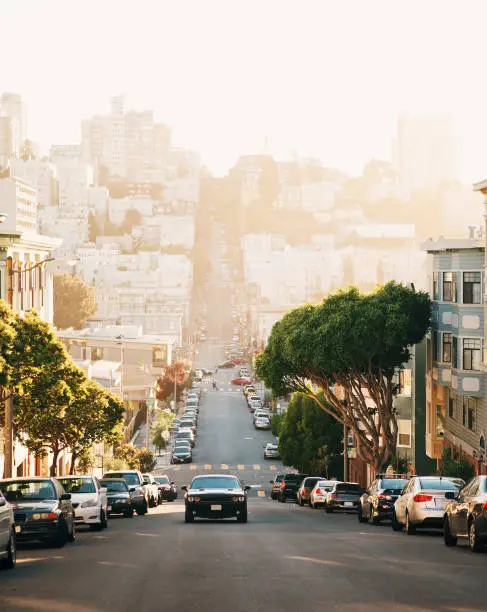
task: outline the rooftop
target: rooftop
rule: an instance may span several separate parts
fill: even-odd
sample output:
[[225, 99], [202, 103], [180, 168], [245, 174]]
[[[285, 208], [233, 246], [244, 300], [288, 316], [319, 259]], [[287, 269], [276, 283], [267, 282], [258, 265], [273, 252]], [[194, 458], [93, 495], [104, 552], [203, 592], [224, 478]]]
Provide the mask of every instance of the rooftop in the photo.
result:
[[446, 238], [442, 236], [435, 240], [430, 238], [427, 240], [421, 243], [421, 250], [426, 252], [453, 251], [478, 249], [479, 250], [484, 250], [485, 246], [485, 240], [477, 237], [471, 238]]

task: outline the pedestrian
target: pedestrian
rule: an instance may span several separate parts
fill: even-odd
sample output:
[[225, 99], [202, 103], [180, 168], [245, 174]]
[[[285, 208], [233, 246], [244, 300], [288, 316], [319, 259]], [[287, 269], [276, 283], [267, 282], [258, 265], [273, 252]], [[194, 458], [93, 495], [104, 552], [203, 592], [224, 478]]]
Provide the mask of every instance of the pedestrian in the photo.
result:
[[213, 390], [217, 391], [215, 390], [217, 390], [217, 386], [216, 381], [213, 381]]

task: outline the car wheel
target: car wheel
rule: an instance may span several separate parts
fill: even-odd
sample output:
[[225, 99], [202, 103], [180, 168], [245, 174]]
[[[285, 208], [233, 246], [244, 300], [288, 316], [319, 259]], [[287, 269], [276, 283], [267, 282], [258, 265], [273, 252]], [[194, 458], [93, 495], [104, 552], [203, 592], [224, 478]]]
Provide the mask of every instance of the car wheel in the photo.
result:
[[392, 529], [395, 531], [401, 531], [403, 527], [399, 521], [398, 520], [395, 511], [393, 511], [392, 522]]
[[134, 512], [133, 514], [133, 510], [131, 510], [129, 511], [125, 513], [124, 512], [124, 517], [127, 518], [133, 518]]
[[300, 496], [298, 499], [297, 497], [297, 502], [301, 507], [304, 506], [304, 501]]
[[52, 539], [52, 545], [56, 548], [60, 548], [64, 547], [68, 540], [68, 533], [66, 524], [63, 522], [59, 527], [59, 531], [57, 535]]
[[247, 507], [246, 509], [242, 511], [240, 515], [237, 516], [237, 521], [240, 522], [247, 523], [248, 521]]
[[359, 523], [365, 523], [366, 521], [365, 517], [363, 515], [363, 511], [362, 506], [359, 506], [359, 508], [357, 514]]
[[480, 538], [474, 521], [472, 520], [469, 525], [469, 547], [472, 552], [480, 552], [484, 548], [484, 544]]
[[333, 508], [329, 507], [326, 507], [325, 511], [327, 512], [325, 513], [333, 513]]
[[101, 531], [104, 527], [104, 520], [106, 523], [106, 519], [104, 519], [104, 513], [102, 509], [101, 508], [100, 513], [99, 522], [90, 524], [89, 526], [91, 530], [96, 531]]
[[451, 530], [448, 518], [445, 515], [444, 522], [443, 530], [444, 532], [444, 542], [446, 546], [451, 547], [456, 546], [457, 544], [457, 537], [453, 536], [451, 532]]
[[148, 505], [146, 500], [144, 500], [143, 505], [138, 509], [137, 510], [137, 514], [142, 516], [148, 513]]
[[185, 523], [189, 523], [194, 522], [194, 517], [192, 513], [186, 509], [185, 512], [185, 518], [184, 516]]
[[67, 541], [71, 543], [74, 543], [76, 540], [76, 526], [73, 519], [73, 521], [71, 531], [72, 532], [68, 532], [67, 537]]
[[285, 503], [286, 502], [286, 498], [282, 495], [279, 497], [279, 501], [282, 503]]
[[405, 533], [408, 535], [415, 535], [416, 531], [416, 526], [411, 523], [408, 512], [406, 514]]
[[374, 525], [378, 525], [379, 523], [379, 521], [378, 517], [375, 517], [374, 514], [373, 506], [370, 506], [369, 515], [369, 522]]
[[16, 564], [17, 556], [16, 542], [16, 538], [14, 529], [12, 529], [10, 535], [7, 547], [7, 557], [2, 561], [0, 561], [0, 566], [6, 569], [14, 569]]
[[315, 509], [315, 506], [311, 499], [310, 498], [309, 506], [310, 504], [310, 508]]

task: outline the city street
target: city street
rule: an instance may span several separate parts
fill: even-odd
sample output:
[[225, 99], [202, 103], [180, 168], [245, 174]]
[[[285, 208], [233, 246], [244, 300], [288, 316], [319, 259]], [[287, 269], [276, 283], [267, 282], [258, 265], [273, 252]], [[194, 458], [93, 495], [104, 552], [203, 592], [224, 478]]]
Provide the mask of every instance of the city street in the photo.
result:
[[167, 471], [179, 483], [188, 483], [196, 473], [235, 472], [248, 484], [262, 486], [251, 490], [249, 502], [249, 523], [198, 521], [190, 525], [183, 523], [183, 503], [181, 499], [152, 510], [147, 516], [130, 519], [112, 519], [107, 530], [100, 534], [79, 531], [77, 542], [60, 550], [32, 547], [21, 549], [16, 571], [0, 573], [0, 610], [72, 612], [188, 610], [237, 611], [337, 610], [374, 612], [378, 610], [419, 611], [485, 610], [485, 595], [482, 587], [487, 561], [487, 554], [472, 555], [465, 546], [447, 550], [438, 535], [422, 534], [412, 537], [393, 532], [389, 526], [360, 525], [355, 516], [333, 515], [288, 503], [284, 505], [269, 499], [268, 482], [281, 468], [280, 462], [264, 462], [262, 445], [271, 437], [269, 432], [255, 432], [241, 392], [227, 390], [232, 371], [220, 371], [218, 378], [222, 392], [204, 391], [202, 401], [194, 465], [170, 467]]

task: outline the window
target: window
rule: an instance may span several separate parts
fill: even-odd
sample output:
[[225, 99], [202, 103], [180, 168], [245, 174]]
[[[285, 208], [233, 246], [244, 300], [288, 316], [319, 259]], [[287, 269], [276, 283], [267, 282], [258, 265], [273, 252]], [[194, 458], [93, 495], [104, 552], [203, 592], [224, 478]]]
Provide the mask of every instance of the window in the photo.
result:
[[452, 358], [451, 362], [453, 368], [458, 368], [458, 339], [455, 335], [452, 338]]
[[467, 396], [462, 397], [462, 424], [466, 427], [472, 431], [475, 431], [476, 412], [477, 402], [476, 397]]
[[97, 347], [92, 347], [91, 350], [91, 360], [94, 361], [102, 360], [103, 358], [103, 348]]
[[455, 393], [454, 391], [450, 391], [448, 399], [448, 416], [453, 419], [455, 414], [455, 402], [456, 398]]
[[438, 332], [434, 331], [432, 333], [432, 357], [434, 362], [439, 360], [438, 359]]
[[411, 397], [412, 389], [412, 371], [409, 369], [399, 370], [399, 394], [404, 396]]
[[443, 301], [452, 302], [457, 302], [457, 273], [449, 272], [443, 272]]
[[481, 272], [463, 272], [463, 303], [468, 304], [481, 304]]
[[477, 371], [480, 370], [481, 354], [481, 340], [473, 338], [463, 338], [463, 370], [473, 370]]
[[411, 420], [403, 419], [397, 419], [398, 429], [398, 438], [397, 447], [411, 447]]
[[444, 333], [442, 338], [443, 342], [442, 359], [444, 363], [452, 363], [452, 333]]
[[438, 276], [438, 272], [433, 272], [433, 300], [438, 300], [439, 298], [439, 287]]

